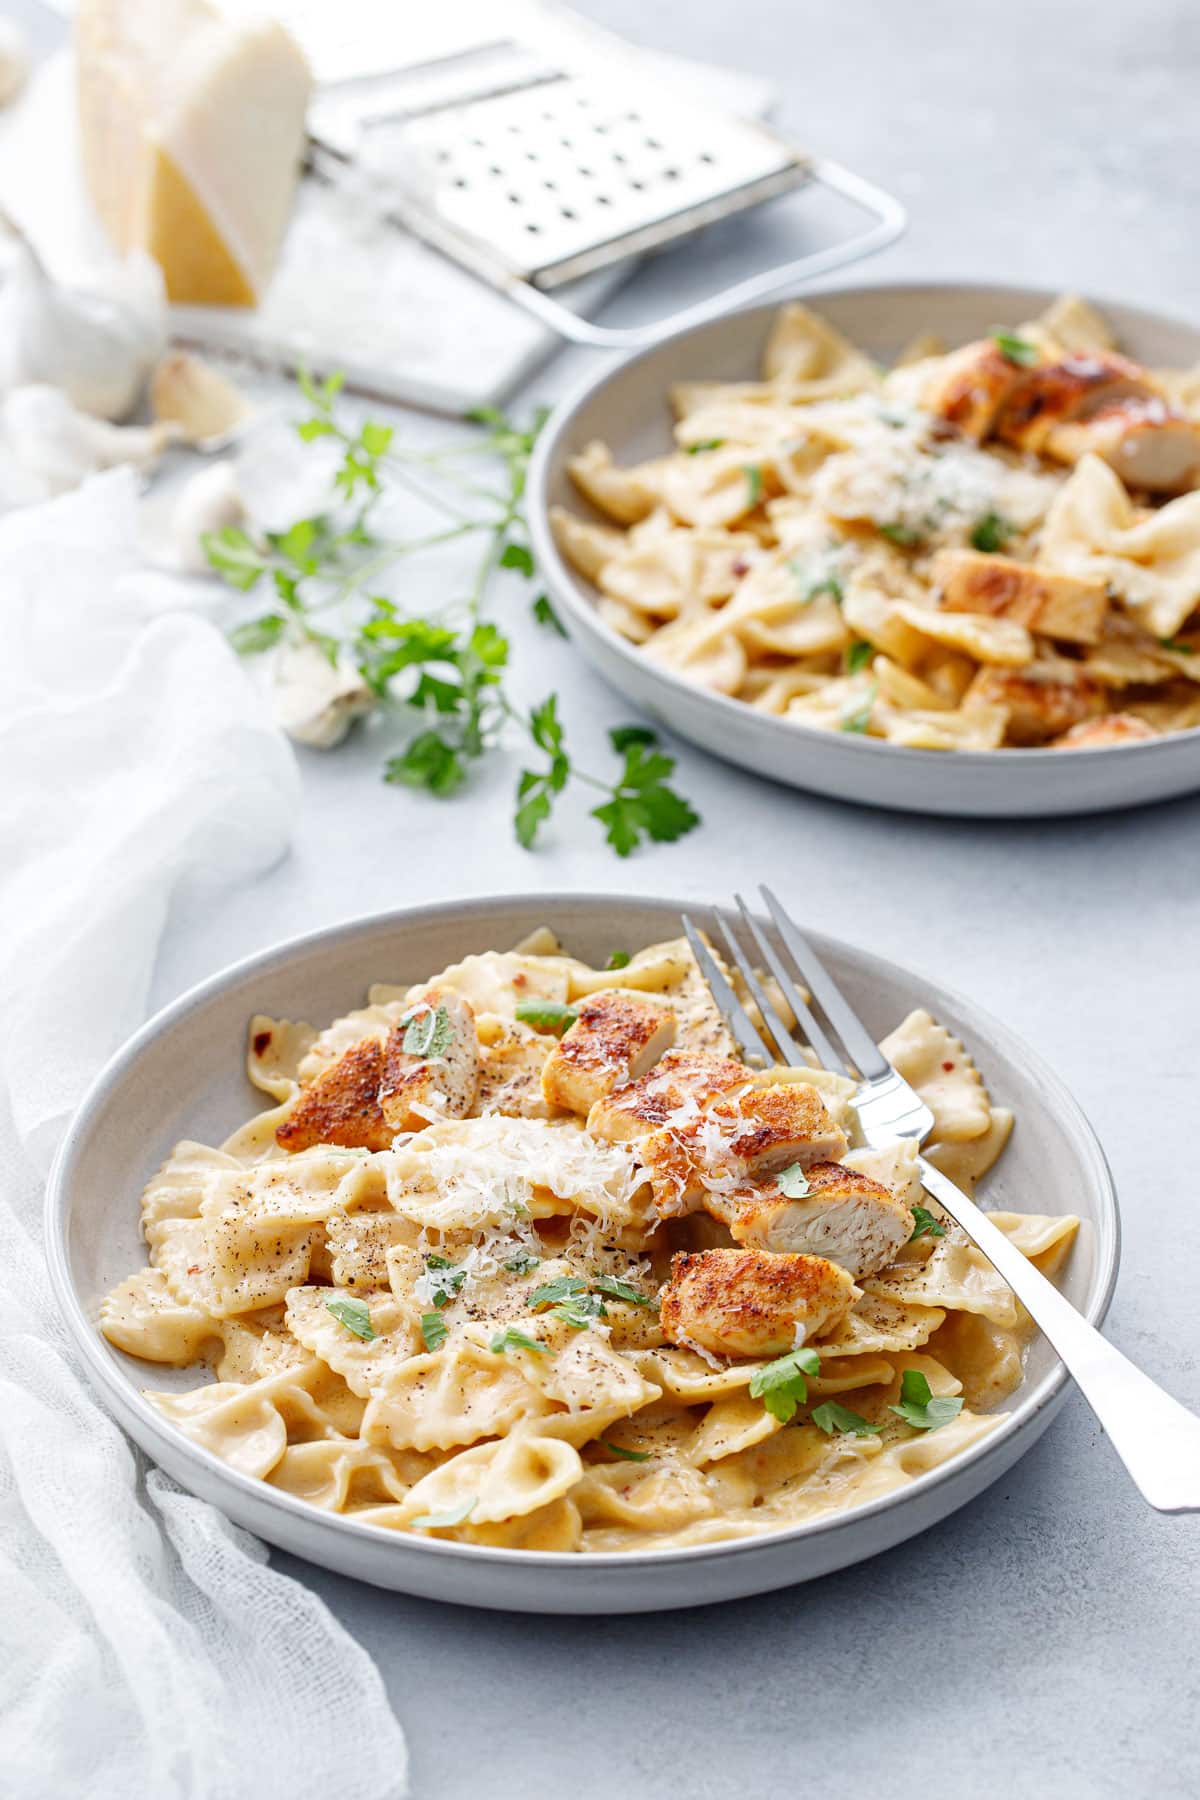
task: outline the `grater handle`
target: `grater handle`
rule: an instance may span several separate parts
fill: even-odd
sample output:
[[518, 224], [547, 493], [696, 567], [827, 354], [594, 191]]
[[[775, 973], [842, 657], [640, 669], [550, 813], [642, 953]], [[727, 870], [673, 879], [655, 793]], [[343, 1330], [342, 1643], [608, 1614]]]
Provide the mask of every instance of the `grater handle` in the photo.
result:
[[813, 179], [872, 215], [874, 222], [867, 230], [835, 246], [769, 269], [726, 288], [705, 300], [646, 325], [614, 329], [593, 323], [530, 283], [515, 279], [505, 289], [506, 294], [566, 340], [589, 347], [626, 350], [650, 346], [676, 331], [749, 305], [776, 292], [872, 255], [900, 237], [908, 225], [906, 209], [886, 191], [829, 158], [813, 158], [811, 164]]

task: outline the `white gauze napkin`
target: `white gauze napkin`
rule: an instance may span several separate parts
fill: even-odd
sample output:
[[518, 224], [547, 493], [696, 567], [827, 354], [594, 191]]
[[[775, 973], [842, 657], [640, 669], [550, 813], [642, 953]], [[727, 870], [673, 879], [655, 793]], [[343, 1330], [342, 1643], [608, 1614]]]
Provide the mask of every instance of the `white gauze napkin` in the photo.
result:
[[121, 470], [0, 523], [0, 1524], [0, 1783], [12, 1800], [87, 1794], [90, 1800], [239, 1800], [251, 1793], [301, 1800], [388, 1800], [406, 1791], [405, 1745], [372, 1662], [311, 1593], [267, 1567], [264, 1547], [144, 1463], [88, 1389], [52, 1299], [42, 1253], [42, 1175], [66, 1119], [94, 1072], [142, 1017], [155, 955], [171, 900], [186, 883], [216, 886], [255, 875], [283, 854], [299, 787], [291, 750], [266, 721], [242, 669], [211, 623], [175, 610], [170, 585], [138, 572], [135, 477]]

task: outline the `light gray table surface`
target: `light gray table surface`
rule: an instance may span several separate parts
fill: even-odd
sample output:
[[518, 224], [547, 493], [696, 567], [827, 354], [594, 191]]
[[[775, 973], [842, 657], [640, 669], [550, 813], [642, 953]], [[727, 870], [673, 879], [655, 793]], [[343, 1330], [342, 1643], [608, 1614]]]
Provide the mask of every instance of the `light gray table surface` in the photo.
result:
[[[317, 1590], [377, 1659], [410, 1740], [415, 1794], [437, 1800], [542, 1794], [718, 1797], [850, 1788], [895, 1800], [985, 1795], [1183, 1799], [1200, 1791], [1197, 1709], [1200, 1518], [1162, 1519], [1144, 1507], [1077, 1396], [1042, 1442], [983, 1498], [917, 1542], [816, 1585], [674, 1616], [572, 1622], [464, 1611], [374, 1591], [281, 1556], [275, 1561]], [[304, 804], [290, 857], [250, 890], [177, 907], [160, 959], [155, 1001], [273, 940], [366, 911], [443, 897], [556, 887], [717, 897], [762, 875], [813, 925], [935, 974], [997, 1012], [1055, 1064], [1099, 1129], [1123, 1199], [1126, 1249], [1109, 1329], [1114, 1340], [1188, 1404], [1200, 1409], [1196, 1264], [1200, 1246], [1200, 1178], [1197, 1174], [1199, 797], [1130, 814], [1028, 825], [945, 822], [855, 809], [762, 783], [682, 745], [679, 782], [699, 804], [704, 826], [682, 843], [619, 864], [573, 805], [533, 859], [510, 838], [511, 762], [447, 806], [379, 786], [380, 745], [367, 735], [333, 755], [303, 754]], [[894, 188], [913, 211], [909, 236], [870, 267], [872, 279], [958, 276], [1060, 284], [1193, 316], [1200, 311], [1200, 174], [1196, 121], [1200, 12], [1183, 0], [949, 3], [888, 0], [586, 1], [583, 11], [634, 39], [763, 72], [779, 84], [779, 121], [807, 142]], [[628, 712], [569, 648], [518, 619], [512, 630], [528, 692], [557, 687], [580, 750]], [[585, 362], [565, 356], [536, 386], [549, 399]], [[1029, 1195], [1030, 1210], [1069, 1208], [1071, 1195]]]

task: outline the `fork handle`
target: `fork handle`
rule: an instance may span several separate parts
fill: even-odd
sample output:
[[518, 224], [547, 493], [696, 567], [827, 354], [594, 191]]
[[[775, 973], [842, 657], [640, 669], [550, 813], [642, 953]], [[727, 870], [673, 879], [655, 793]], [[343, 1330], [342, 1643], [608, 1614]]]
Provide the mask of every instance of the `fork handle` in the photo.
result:
[[1107, 1341], [1013, 1243], [948, 1178], [922, 1157], [919, 1161], [923, 1185], [959, 1223], [1010, 1286], [1060, 1356], [1145, 1499], [1157, 1510], [1169, 1513], [1200, 1511], [1200, 1420], [1169, 1395]]

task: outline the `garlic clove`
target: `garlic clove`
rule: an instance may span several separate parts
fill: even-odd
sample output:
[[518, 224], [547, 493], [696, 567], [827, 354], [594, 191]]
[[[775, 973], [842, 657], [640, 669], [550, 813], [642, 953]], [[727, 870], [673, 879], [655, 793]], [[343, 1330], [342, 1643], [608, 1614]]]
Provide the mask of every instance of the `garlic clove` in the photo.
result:
[[144, 253], [136, 253], [85, 290], [54, 283], [33, 251], [25, 244], [0, 292], [0, 345], [3, 349], [5, 386], [44, 384], [60, 388], [77, 408], [100, 419], [116, 420], [127, 416], [140, 399], [148, 377], [166, 342], [166, 308], [161, 273]]
[[335, 747], [344, 739], [353, 723], [373, 709], [375, 697], [353, 664], [341, 658], [335, 668], [319, 647], [307, 641], [281, 645], [275, 660], [273, 710], [276, 723], [295, 741], [321, 750]]
[[178, 568], [189, 573], [207, 573], [209, 566], [200, 540], [203, 534], [245, 524], [247, 512], [234, 467], [230, 461], [221, 461], [199, 470], [184, 483], [171, 511], [168, 524], [168, 546], [171, 559]]
[[173, 434], [173, 428], [159, 423], [148, 427], [115, 425], [77, 410], [66, 393], [53, 386], [30, 384], [11, 391], [0, 405], [0, 440], [14, 462], [46, 483], [50, 493], [66, 492], [97, 471], [127, 464], [144, 469], [156, 460]]
[[31, 63], [27, 39], [23, 30], [14, 20], [0, 18], [0, 107], [9, 105], [23, 89], [28, 79]]
[[159, 363], [151, 380], [150, 397], [154, 418], [178, 424], [184, 441], [196, 444], [225, 437], [251, 418], [252, 409], [246, 397], [232, 382], [203, 360], [185, 352], [172, 352]]

